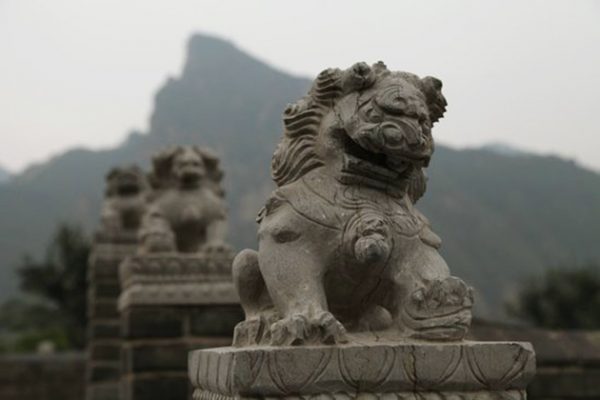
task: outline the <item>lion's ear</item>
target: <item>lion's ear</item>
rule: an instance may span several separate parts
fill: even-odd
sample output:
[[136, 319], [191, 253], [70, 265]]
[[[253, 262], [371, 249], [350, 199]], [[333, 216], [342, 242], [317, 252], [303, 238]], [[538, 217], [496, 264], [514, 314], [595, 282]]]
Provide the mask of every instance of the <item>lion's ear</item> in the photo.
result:
[[421, 79], [423, 90], [425, 95], [432, 123], [437, 122], [441, 118], [442, 118], [446, 110], [447, 102], [442, 93], [442, 81], [434, 77], [427, 77]]
[[223, 172], [220, 168], [220, 161], [218, 157], [210, 149], [197, 147], [197, 151], [203, 160], [207, 172], [207, 176], [216, 183], [220, 183], [223, 177]]
[[181, 149], [181, 147], [174, 147], [161, 151], [152, 158], [153, 170], [149, 176], [149, 180], [153, 188], [158, 188], [168, 184], [170, 180], [172, 165], [174, 157]]

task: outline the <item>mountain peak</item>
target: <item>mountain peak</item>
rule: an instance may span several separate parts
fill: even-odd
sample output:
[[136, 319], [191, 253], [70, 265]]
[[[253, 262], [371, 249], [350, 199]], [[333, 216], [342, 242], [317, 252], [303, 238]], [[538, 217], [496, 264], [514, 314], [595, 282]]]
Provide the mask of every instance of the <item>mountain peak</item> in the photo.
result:
[[505, 156], [522, 156], [530, 153], [512, 145], [502, 142], [492, 142], [481, 146], [481, 149], [487, 151], [500, 155]]
[[260, 61], [236, 47], [232, 42], [215, 37], [203, 34], [195, 34], [188, 40], [187, 51], [187, 57], [183, 71], [182, 79], [208, 79], [220, 82], [232, 80], [237, 81], [248, 78], [254, 74], [259, 74], [265, 70], [271, 69], [268, 65]]

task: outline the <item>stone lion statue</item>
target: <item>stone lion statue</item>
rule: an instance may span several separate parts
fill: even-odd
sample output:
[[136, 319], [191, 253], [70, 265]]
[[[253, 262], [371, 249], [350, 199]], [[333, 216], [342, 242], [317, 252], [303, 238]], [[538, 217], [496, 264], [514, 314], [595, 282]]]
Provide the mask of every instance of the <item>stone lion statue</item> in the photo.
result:
[[226, 218], [224, 195], [221, 185], [223, 174], [219, 166], [219, 159], [207, 149], [194, 146], [178, 146], [159, 153], [153, 159], [153, 170], [149, 178], [154, 191], [149, 205], [142, 221], [142, 227], [139, 234], [142, 253], [168, 252], [195, 253], [201, 251], [227, 251], [228, 247], [224, 242]]
[[112, 232], [125, 231], [130, 231], [135, 232], [139, 228], [142, 217], [144, 213], [148, 195], [149, 185], [144, 172], [136, 165], [125, 167], [116, 167], [110, 170], [106, 176], [106, 183], [105, 198], [101, 213], [101, 222], [103, 230]]
[[283, 118], [285, 131], [272, 159], [272, 176], [278, 187], [272, 194], [259, 214], [259, 251], [244, 249], [233, 261], [233, 277], [247, 318], [236, 327], [234, 344], [240, 346], [258, 344], [285, 345], [342, 343], [360, 335], [397, 338], [414, 338], [430, 340], [458, 340], [464, 337], [471, 321], [472, 289], [461, 280], [450, 275], [449, 268], [438, 252], [441, 242], [415, 204], [425, 191], [426, 178], [423, 169], [428, 166], [434, 147], [431, 128], [444, 114], [446, 107], [441, 81], [432, 77], [421, 78], [411, 73], [390, 71], [382, 62], [370, 66], [361, 62], [346, 70], [328, 69], [319, 74], [307, 95], [285, 109]]

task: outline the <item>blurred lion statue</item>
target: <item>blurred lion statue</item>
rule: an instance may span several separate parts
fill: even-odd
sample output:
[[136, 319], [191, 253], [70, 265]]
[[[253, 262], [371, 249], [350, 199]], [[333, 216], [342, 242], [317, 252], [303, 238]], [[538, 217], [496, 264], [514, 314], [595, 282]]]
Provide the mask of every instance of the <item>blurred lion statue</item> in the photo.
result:
[[149, 191], [149, 184], [143, 171], [136, 165], [125, 167], [116, 167], [110, 170], [106, 176], [106, 183], [105, 198], [101, 212], [101, 225], [103, 230], [107, 232], [120, 232], [127, 231], [136, 232], [140, 225], [145, 209]]
[[192, 253], [203, 251], [229, 251], [229, 247], [224, 243], [226, 218], [226, 211], [224, 201], [224, 193], [221, 187], [223, 173], [219, 166], [219, 159], [209, 150], [195, 146], [178, 146], [158, 153], [153, 159], [153, 170], [149, 177], [153, 189], [153, 193], [142, 222], [142, 226], [139, 234], [141, 245], [139, 250], [143, 253], [169, 252]]

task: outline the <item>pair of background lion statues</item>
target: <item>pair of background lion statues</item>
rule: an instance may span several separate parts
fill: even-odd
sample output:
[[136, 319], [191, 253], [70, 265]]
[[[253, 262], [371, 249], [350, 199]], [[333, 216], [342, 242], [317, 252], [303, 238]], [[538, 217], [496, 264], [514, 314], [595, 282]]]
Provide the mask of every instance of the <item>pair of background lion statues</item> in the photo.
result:
[[[391, 71], [381, 62], [371, 66], [360, 62], [347, 70], [327, 69], [317, 77], [307, 95], [284, 110], [284, 134], [273, 156], [271, 172], [277, 186], [259, 213], [258, 250], [243, 250], [234, 259], [231, 272], [247, 318], [235, 328], [234, 346], [269, 345], [332, 344], [374, 338], [393, 341], [411, 338], [429, 340], [461, 340], [470, 326], [473, 291], [461, 280], [450, 275], [448, 267], [438, 252], [441, 240], [432, 230], [428, 221], [414, 206], [426, 189], [425, 171], [433, 152], [432, 126], [445, 114], [446, 102], [439, 79]], [[222, 176], [217, 159], [205, 150], [191, 147], [179, 147], [156, 156], [148, 185], [139, 170], [129, 169], [109, 174], [109, 191], [125, 194], [128, 199], [112, 202], [110, 194], [104, 214], [105, 224], [135, 224], [136, 219], [141, 221], [140, 237], [142, 252], [194, 252], [206, 248], [224, 248], [225, 211], [220, 183]], [[153, 188], [149, 196], [144, 189], [146, 184]]]
[[171, 252], [190, 253], [218, 251], [228, 251], [228, 247], [225, 243], [225, 233], [226, 215], [222, 189], [220, 184], [223, 174], [219, 166], [219, 160], [209, 150], [193, 146], [179, 146], [161, 152], [153, 158], [153, 170], [148, 176], [137, 166], [115, 168], [108, 173], [106, 197], [101, 216], [104, 232], [137, 232], [140, 243], [139, 253], [152, 253]]

